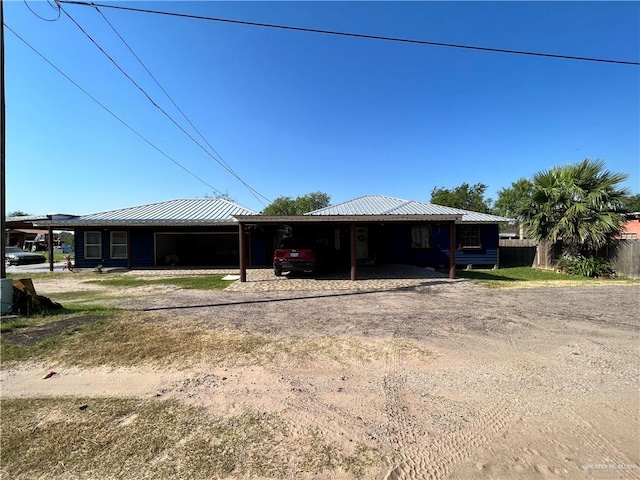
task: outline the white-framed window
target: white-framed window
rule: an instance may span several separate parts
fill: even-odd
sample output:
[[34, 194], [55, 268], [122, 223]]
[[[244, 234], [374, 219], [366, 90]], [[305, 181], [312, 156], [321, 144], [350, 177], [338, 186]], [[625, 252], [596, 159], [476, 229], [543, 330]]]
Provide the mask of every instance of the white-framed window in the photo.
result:
[[412, 226], [411, 231], [411, 244], [412, 248], [417, 249], [425, 249], [431, 247], [431, 226]]
[[84, 257], [87, 259], [102, 259], [102, 239], [101, 232], [97, 231], [85, 231], [84, 234]]
[[127, 232], [121, 231], [114, 231], [110, 233], [110, 257], [113, 259], [127, 259], [128, 245], [127, 246], [128, 237]]
[[480, 225], [462, 225], [460, 228], [460, 240], [459, 244], [461, 249], [478, 249], [482, 248], [481, 239], [481, 229]]

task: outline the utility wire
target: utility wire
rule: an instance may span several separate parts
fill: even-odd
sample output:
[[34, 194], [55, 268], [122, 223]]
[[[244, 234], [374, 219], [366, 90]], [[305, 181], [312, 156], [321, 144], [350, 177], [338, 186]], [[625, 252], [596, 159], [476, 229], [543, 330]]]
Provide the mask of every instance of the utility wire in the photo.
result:
[[141, 134], [88, 92], [59, 68], [49, 60], [9, 26], [5, 22], [4, 26], [33, 51], [58, 72], [90, 98], [112, 116], [135, 134], [153, 148], [165, 157], [219, 195], [225, 195], [221, 191], [217, 189], [198, 176], [166, 153]]
[[[242, 183], [253, 193], [257, 200], [266, 206], [264, 202], [256, 195], [257, 191], [251, 187], [234, 172], [231, 168], [227, 166], [214, 156], [175, 120], [170, 114], [154, 101], [152, 97], [112, 58], [88, 33], [63, 7], [62, 11], [85, 35], [116, 67], [135, 87], [139, 89], [150, 102], [156, 108], [162, 113], [190, 139], [208, 155], [216, 161], [221, 166]], [[266, 197], [262, 196], [265, 200], [269, 201]]]
[[505, 49], [458, 44], [427, 41], [411, 39], [354, 33], [317, 29], [247, 21], [169, 12], [113, 5], [94, 3], [89, 3], [73, 0], [55, 0], [60, 4], [69, 4], [85, 6], [92, 6], [144, 13], [163, 15], [183, 18], [203, 20], [260, 27], [312, 33], [395, 42], [442, 47], [465, 49], [481, 51], [561, 59], [639, 66], [640, 62], [577, 56]]
[[100, 15], [140, 64], [153, 80], [156, 84], [189, 124], [199, 135], [203, 140], [227, 167], [231, 168], [230, 166], [215, 149], [207, 140], [197, 127], [193, 124], [186, 114], [173, 99], [157, 79], [131, 47], [120, 34], [113, 25], [97, 6], [96, 10]]
[[26, 1], [28, 0], [23, 0], [25, 5], [31, 12], [33, 14], [37, 17], [44, 21], [50, 22], [54, 22], [58, 20], [60, 17], [60, 7], [56, 4], [55, 8], [51, 3], [50, 0], [47, 0], [47, 4], [57, 11], [57, 16], [58, 17], [49, 19], [42, 16], [37, 13], [30, 7], [28, 2]]
[[259, 197], [261, 197], [265, 200], [270, 203], [270, 200], [258, 192], [252, 187], [244, 181], [222, 157], [215, 149], [196, 126], [192, 122], [184, 112], [177, 104], [139, 57], [97, 6], [96, 5], [95, 9], [136, 59], [157, 85], [173, 105], [180, 113], [183, 117], [218, 158], [224, 165], [222, 166], [243, 184], [254, 196], [257, 200], [264, 204]]

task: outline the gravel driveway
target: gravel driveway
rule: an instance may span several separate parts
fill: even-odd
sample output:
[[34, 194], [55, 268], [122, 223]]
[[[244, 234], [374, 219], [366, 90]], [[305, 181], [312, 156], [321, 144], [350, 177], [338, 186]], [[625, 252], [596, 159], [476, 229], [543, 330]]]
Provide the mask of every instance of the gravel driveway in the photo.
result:
[[[92, 395], [89, 384], [104, 376], [101, 388], [113, 393], [151, 395], [160, 388], [168, 397], [209, 406], [220, 414], [248, 409], [275, 412], [298, 430], [312, 426], [341, 451], [350, 451], [357, 442], [384, 453], [388, 461], [371, 468], [363, 478], [398, 479], [510, 479], [567, 478], [571, 479], [640, 478], [640, 354], [640, 286], [622, 285], [489, 289], [464, 280], [451, 281], [433, 272], [421, 271], [420, 275], [369, 279], [355, 282], [337, 279], [274, 278], [270, 271], [254, 272], [245, 284], [236, 283], [224, 291], [197, 291], [157, 285], [130, 290], [130, 298], [111, 300], [111, 304], [147, 313], [155, 318], [191, 322], [214, 331], [231, 328], [274, 338], [339, 344], [345, 350], [337, 357], [316, 357], [294, 364], [284, 354], [267, 363], [247, 366], [207, 365], [174, 375], [171, 382], [147, 370], [114, 377], [100, 370], [79, 371], [59, 378], [59, 394]], [[8, 372], [3, 379], [3, 395], [41, 395], [40, 371], [31, 376]], [[44, 282], [37, 288], [44, 295], [60, 286]], [[337, 470], [322, 478], [351, 478]]]

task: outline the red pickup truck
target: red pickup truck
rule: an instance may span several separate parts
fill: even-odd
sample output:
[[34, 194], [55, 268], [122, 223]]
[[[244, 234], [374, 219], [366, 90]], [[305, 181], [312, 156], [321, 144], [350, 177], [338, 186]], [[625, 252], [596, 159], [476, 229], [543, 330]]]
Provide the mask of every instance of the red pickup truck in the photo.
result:
[[317, 248], [313, 241], [309, 240], [289, 237], [282, 240], [279, 246], [274, 252], [273, 262], [274, 272], [275, 276], [281, 276], [283, 272], [293, 272], [291, 271], [310, 273], [315, 273], [318, 262]]

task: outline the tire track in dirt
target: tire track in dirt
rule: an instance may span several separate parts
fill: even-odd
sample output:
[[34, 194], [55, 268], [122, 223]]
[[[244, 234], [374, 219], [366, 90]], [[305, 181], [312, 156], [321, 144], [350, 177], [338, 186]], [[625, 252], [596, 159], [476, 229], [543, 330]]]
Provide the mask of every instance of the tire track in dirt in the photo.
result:
[[[493, 404], [483, 411], [479, 411], [474, 419], [466, 425], [446, 433], [429, 442], [416, 436], [417, 419], [409, 411], [408, 402], [404, 401], [404, 396], [409, 394], [406, 387], [406, 375], [401, 369], [399, 351], [389, 358], [387, 374], [383, 377], [383, 390], [385, 395], [388, 429], [393, 435], [390, 441], [394, 444], [398, 459], [385, 475], [384, 480], [439, 480], [447, 477], [455, 465], [471, 458], [473, 453], [494, 438], [507, 430], [509, 425], [515, 420], [514, 399], [507, 398]], [[404, 321], [395, 330], [394, 337], [398, 336]], [[488, 344], [481, 336], [473, 339]]]
[[[637, 479], [638, 470], [636, 467], [618, 447], [615, 443], [598, 432], [594, 424], [579, 412], [578, 405], [571, 403], [569, 398], [565, 398], [572, 404], [566, 408], [554, 410], [553, 415], [560, 415], [563, 419], [560, 424], [564, 425], [563, 431], [558, 431], [555, 426], [547, 427], [546, 435], [551, 439], [549, 443], [554, 445], [558, 449], [572, 450], [571, 446], [562, 441], [558, 440], [561, 434], [567, 434], [579, 440], [584, 452], [599, 452], [602, 459], [596, 466], [597, 470], [604, 467], [617, 467], [607, 463], [617, 463], [624, 468], [615, 468], [616, 478], [625, 479]], [[517, 381], [514, 387], [514, 392], [521, 403], [525, 404], [532, 401], [531, 396], [536, 394], [529, 387], [535, 384], [535, 376], [537, 365], [526, 358], [526, 340], [517, 340], [512, 336], [508, 336], [506, 340], [507, 350], [507, 358], [514, 364], [514, 371], [517, 375]], [[617, 405], [618, 416], [636, 424], [640, 421], [640, 416], [637, 411], [632, 411], [621, 405]], [[537, 457], [541, 457], [541, 453], [534, 448], [525, 448], [524, 451]], [[602, 415], [603, 411], [595, 411], [588, 416], [595, 419]], [[589, 470], [589, 465], [581, 465], [580, 468]]]
[[[607, 465], [610, 469], [615, 470], [616, 479], [637, 479], [640, 470], [636, 464], [628, 458], [626, 454], [619, 449], [618, 445], [597, 431], [593, 423], [575, 409], [572, 409], [565, 412], [564, 416], [571, 426], [570, 433], [580, 440], [585, 447], [585, 451], [592, 452], [598, 452], [599, 457], [595, 463], [600, 466]], [[638, 413], [622, 408], [624, 417], [637, 424], [638, 420]], [[588, 464], [584, 464], [581, 468], [588, 468]]]

